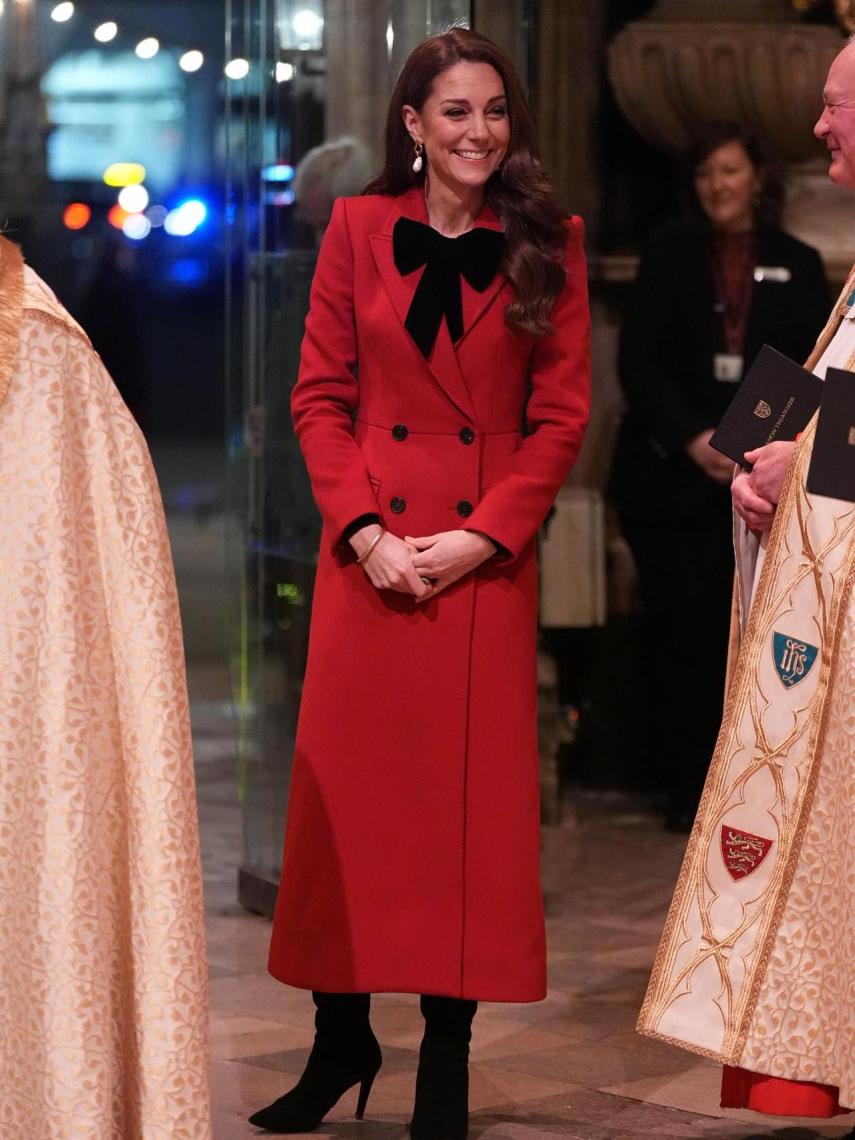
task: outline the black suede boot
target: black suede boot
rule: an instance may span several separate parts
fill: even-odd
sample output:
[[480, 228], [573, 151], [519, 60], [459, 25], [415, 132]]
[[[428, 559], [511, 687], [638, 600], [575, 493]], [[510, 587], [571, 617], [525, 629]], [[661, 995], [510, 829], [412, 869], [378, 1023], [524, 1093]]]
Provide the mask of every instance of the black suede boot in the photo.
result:
[[369, 1020], [370, 994], [326, 994], [313, 991], [312, 996], [316, 1006], [315, 1039], [304, 1073], [293, 1089], [249, 1118], [249, 1123], [275, 1133], [302, 1133], [314, 1130], [346, 1091], [358, 1083], [361, 1087], [355, 1117], [362, 1119], [373, 1083], [382, 1061], [380, 1047], [371, 1029]]
[[465, 1140], [468, 1132], [468, 1093], [469, 1085], [468, 1062], [472, 1020], [477, 1009], [476, 1001], [423, 995], [421, 999], [421, 1008], [425, 1021], [425, 1031], [420, 1051], [414, 1111], [410, 1131], [412, 1140]]

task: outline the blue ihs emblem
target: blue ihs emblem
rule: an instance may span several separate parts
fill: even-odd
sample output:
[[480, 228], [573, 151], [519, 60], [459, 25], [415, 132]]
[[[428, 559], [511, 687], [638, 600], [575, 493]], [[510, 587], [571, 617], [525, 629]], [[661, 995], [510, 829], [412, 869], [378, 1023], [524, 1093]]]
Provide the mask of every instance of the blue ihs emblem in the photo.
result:
[[773, 638], [773, 653], [776, 670], [785, 687], [790, 688], [802, 681], [810, 671], [818, 655], [818, 648], [799, 639], [774, 631]]

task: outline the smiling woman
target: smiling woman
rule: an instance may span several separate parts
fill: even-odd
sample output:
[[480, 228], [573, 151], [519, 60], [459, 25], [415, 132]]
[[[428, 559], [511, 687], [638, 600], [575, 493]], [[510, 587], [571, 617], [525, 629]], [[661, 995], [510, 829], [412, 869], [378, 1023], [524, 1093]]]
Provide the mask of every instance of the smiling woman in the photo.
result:
[[740, 140], [732, 139], [723, 142], [706, 155], [695, 169], [694, 182], [699, 204], [717, 231], [727, 233], [743, 233], [753, 229], [755, 206], [762, 192], [764, 181], [764, 171], [754, 163]]
[[[430, 202], [431, 224], [443, 230], [442, 203], [455, 179], [473, 187], [480, 184], [484, 198], [501, 219], [506, 237], [502, 271], [514, 289], [506, 317], [510, 328], [540, 336], [551, 332], [550, 314], [565, 281], [560, 264], [567, 232], [538, 159], [534, 122], [523, 87], [510, 59], [489, 40], [458, 28], [444, 36], [430, 37], [412, 52], [392, 94], [386, 128], [384, 171], [365, 188], [369, 194], [401, 194], [414, 186], [423, 187]], [[496, 162], [491, 154], [465, 168], [459, 155], [442, 160], [436, 178], [430, 161], [421, 165], [414, 163], [415, 147], [424, 145], [419, 136], [431, 119], [431, 107], [450, 121], [449, 135], [437, 135], [453, 148], [479, 152], [497, 149], [504, 135], [503, 122], [508, 123], [504, 157]], [[467, 140], [462, 124], [473, 122], [484, 137]], [[472, 89], [447, 90], [431, 103], [447, 82]], [[473, 107], [475, 88], [481, 103], [480, 112]], [[443, 99], [450, 100], [444, 110], [439, 109]], [[467, 68], [461, 73], [457, 67], [465, 62]]]
[[[432, 197], [442, 213], [441, 199], [450, 195], [454, 201], [472, 197], [479, 206], [485, 181], [498, 169], [507, 151], [510, 135], [507, 101], [501, 77], [490, 64], [460, 62], [438, 76], [431, 94], [420, 111], [408, 105], [404, 108], [403, 120], [415, 144], [423, 145], [432, 181]], [[459, 223], [469, 228], [471, 215], [470, 211]], [[457, 236], [440, 225], [440, 230], [448, 236]]]
[[468, 1119], [468, 1050], [478, 1000], [536, 1002], [545, 995], [545, 939], [540, 885], [535, 653], [537, 598], [536, 533], [580, 448], [589, 401], [588, 319], [581, 221], [561, 218], [537, 160], [531, 118], [520, 83], [506, 54], [475, 32], [458, 29], [419, 44], [406, 61], [389, 106], [384, 170], [359, 198], [338, 199], [320, 251], [291, 411], [324, 523], [316, 582], [309, 655], [296, 743], [283, 867], [269, 965], [282, 982], [312, 990], [317, 1009], [315, 1046], [298, 1086], [250, 1119], [265, 1128], [283, 1132], [313, 1129], [347, 1088], [360, 1084], [360, 1115], [382, 1059], [369, 1022], [370, 992], [418, 992], [425, 1020], [411, 1133], [413, 1140], [464, 1140]]

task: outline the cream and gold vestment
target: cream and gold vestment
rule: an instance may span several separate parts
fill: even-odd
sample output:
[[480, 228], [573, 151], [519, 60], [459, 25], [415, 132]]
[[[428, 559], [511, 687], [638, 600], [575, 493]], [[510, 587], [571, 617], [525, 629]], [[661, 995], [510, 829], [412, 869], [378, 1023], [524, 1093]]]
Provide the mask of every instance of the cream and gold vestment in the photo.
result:
[[84, 335], [10, 243], [0, 239], [0, 716], [0, 1139], [10, 1140], [209, 1140], [206, 963], [195, 799], [181, 629], [169, 548], [157, 484], [141, 434]]
[[[721, 730], [639, 1021], [640, 1032], [751, 1072], [838, 1087], [840, 1104], [855, 1107], [855, 595], [855, 504], [808, 494], [805, 487], [815, 428], [812, 422], [796, 446], [770, 536], [759, 558], [749, 542], [737, 541], [737, 577], [728, 687]], [[821, 373], [853, 331], [839, 303], [807, 365]], [[855, 284], [853, 274], [841, 297], [849, 297]]]

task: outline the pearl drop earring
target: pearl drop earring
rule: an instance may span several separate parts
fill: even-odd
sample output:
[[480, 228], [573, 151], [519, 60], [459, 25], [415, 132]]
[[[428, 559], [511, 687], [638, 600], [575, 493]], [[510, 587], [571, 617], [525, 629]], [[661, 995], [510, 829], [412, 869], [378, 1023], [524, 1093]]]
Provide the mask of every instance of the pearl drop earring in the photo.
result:
[[412, 168], [415, 173], [419, 173], [423, 167], [423, 156], [424, 148], [422, 142], [415, 142], [415, 158], [412, 165]]

